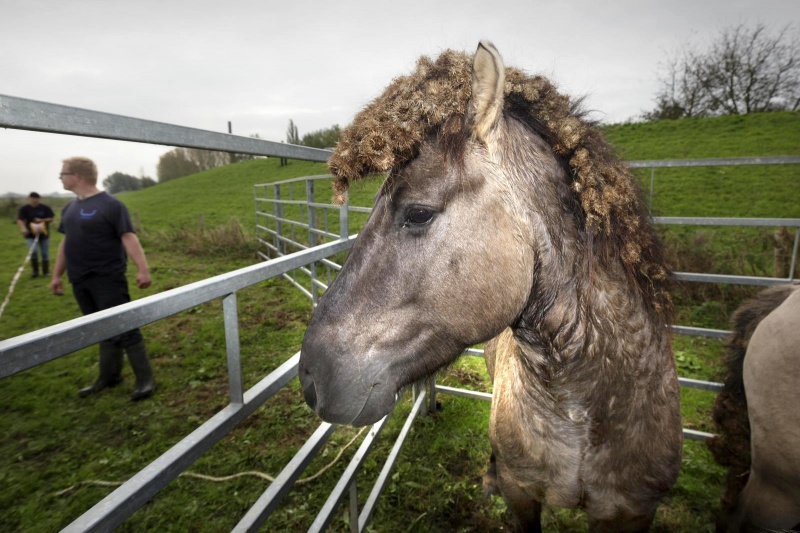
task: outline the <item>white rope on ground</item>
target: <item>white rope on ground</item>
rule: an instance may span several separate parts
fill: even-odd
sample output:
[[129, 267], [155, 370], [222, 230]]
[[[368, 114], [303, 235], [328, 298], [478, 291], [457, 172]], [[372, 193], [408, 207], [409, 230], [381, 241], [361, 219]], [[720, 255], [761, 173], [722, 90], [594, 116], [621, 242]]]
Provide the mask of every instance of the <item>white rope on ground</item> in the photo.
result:
[[33, 243], [30, 247], [26, 256], [22, 264], [17, 271], [11, 282], [8, 293], [0, 307], [0, 318], [8, 303], [16, 285], [25, 267], [28, 263], [38, 243], [39, 238], [39, 234], [36, 234]]
[[[222, 482], [231, 480], [246, 476], [258, 477], [271, 482], [275, 481], [273, 477], [265, 473], [256, 471], [249, 471], [241, 472], [227, 476], [217, 477], [188, 471], [180, 473], [178, 477], [189, 477], [214, 482]], [[308, 477], [297, 480], [294, 484], [299, 485], [308, 483], [316, 479], [325, 473], [337, 463], [343, 454], [358, 438], [368, 427], [364, 427], [342, 448], [333, 460], [316, 473]], [[54, 496], [60, 496], [67, 495], [84, 486], [92, 485], [97, 486], [116, 487], [125, 483], [120, 481], [88, 480], [79, 482], [63, 490], [54, 493]]]

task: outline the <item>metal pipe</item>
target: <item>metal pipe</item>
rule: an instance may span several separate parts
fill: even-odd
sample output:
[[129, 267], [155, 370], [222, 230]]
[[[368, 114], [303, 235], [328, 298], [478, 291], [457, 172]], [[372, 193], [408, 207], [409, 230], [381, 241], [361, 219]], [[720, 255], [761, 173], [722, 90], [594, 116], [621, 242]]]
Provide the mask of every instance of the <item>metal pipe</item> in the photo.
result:
[[374, 424], [362, 442], [359, 448], [348, 465], [309, 529], [309, 533], [319, 532], [323, 531], [328, 527], [339, 504], [344, 497], [345, 493], [350, 490], [350, 486], [354, 479], [358, 471], [368, 455], [378, 436], [385, 426], [389, 415], [387, 415], [378, 422]]
[[265, 156], [269, 156], [311, 161], [326, 162], [332, 153], [327, 150], [244, 137], [117, 115], [4, 95], [0, 95], [0, 127], [125, 141]]
[[243, 401], [243, 390], [242, 371], [240, 353], [240, 344], [237, 301], [237, 296], [235, 292], [223, 298], [223, 311], [228, 369], [230, 398], [232, 403], [241, 404]]
[[355, 237], [336, 241], [243, 268], [104, 310], [12, 338], [0, 341], [0, 378], [12, 375], [97, 343], [107, 338], [145, 325], [215, 299], [220, 298], [244, 288], [294, 270], [311, 261], [318, 260], [351, 248]]

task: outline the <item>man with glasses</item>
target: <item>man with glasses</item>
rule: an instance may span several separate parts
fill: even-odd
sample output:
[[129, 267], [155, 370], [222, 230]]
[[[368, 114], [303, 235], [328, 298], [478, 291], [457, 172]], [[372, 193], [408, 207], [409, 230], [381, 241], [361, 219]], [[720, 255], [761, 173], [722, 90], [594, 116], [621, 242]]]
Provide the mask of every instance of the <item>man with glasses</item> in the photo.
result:
[[[97, 168], [93, 161], [79, 156], [64, 160], [60, 178], [64, 188], [78, 195], [63, 210], [58, 230], [64, 237], [59, 247], [50, 286], [52, 294], [63, 295], [62, 276], [66, 270], [75, 297], [84, 315], [130, 302], [127, 280], [125, 274], [128, 256], [136, 265], [138, 270], [136, 281], [138, 288], [143, 289], [151, 285], [149, 269], [144, 252], [136, 235], [127, 209], [124, 204], [109, 194], [97, 188]], [[100, 342], [99, 376], [93, 384], [78, 392], [83, 398], [119, 384], [122, 380], [123, 351], [127, 353], [129, 361], [136, 377], [136, 384], [131, 399], [135, 401], [151, 396], [156, 388], [141, 332], [138, 328]]]

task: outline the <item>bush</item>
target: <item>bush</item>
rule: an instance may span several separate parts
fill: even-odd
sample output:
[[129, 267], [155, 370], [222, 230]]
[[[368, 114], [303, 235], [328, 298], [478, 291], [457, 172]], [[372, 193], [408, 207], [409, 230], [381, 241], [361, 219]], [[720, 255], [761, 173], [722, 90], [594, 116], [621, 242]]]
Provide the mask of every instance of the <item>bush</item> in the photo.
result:
[[147, 234], [147, 247], [156, 250], [170, 250], [180, 252], [192, 257], [213, 256], [220, 256], [234, 258], [252, 258], [256, 256], [256, 248], [255, 239], [249, 235], [238, 219], [232, 218], [228, 224], [207, 229], [202, 227], [195, 228], [179, 227], [174, 227], [164, 230], [159, 230], [151, 234]]

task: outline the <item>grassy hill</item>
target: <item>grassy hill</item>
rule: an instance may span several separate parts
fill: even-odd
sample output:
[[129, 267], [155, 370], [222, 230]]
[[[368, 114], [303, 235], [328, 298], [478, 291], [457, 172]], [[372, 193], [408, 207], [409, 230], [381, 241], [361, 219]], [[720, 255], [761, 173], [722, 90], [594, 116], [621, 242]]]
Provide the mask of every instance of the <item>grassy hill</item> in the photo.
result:
[[[609, 126], [605, 128], [607, 138], [616, 146], [621, 157], [628, 160], [722, 158], [785, 156], [800, 155], [800, 113], [782, 112], [697, 119], [667, 120], [658, 122]], [[655, 171], [653, 213], [664, 216], [697, 216], [800, 217], [800, 202], [789, 200], [800, 197], [800, 182], [795, 164], [778, 166], [659, 169]], [[639, 169], [637, 173], [645, 189], [649, 189], [650, 169]]]
[[733, 116], [668, 120], [646, 123], [636, 123], [608, 126], [604, 128], [608, 139], [619, 148], [621, 157], [628, 160], [748, 157], [798, 155], [800, 151], [800, 112], [780, 112]]
[[253, 185], [301, 176], [327, 174], [326, 164], [291, 160], [287, 166], [281, 167], [277, 158], [267, 158], [247, 161], [176, 179], [144, 190], [120, 194], [119, 198], [128, 205], [131, 214], [138, 212], [144, 229], [163, 229], [171, 227], [197, 226], [200, 214], [204, 216], [204, 223], [210, 227], [221, 224], [227, 224], [231, 218], [236, 218], [245, 223], [246, 227], [252, 228], [254, 223], [254, 192]]
[[[0, 531], [59, 531], [114, 488], [79, 484], [91, 480], [126, 480], [226, 404], [227, 383], [221, 302], [213, 302], [143, 328], [160, 389], [153, 399], [132, 405], [127, 399], [133, 380], [126, 362], [124, 385], [93, 398], [79, 399], [75, 391], [93, 380], [97, 371], [96, 348], [85, 349], [0, 382]], [[325, 165], [293, 161], [281, 168], [277, 159], [261, 159], [212, 170], [120, 196], [143, 225], [142, 239], [153, 273], [154, 285], [145, 291], [131, 290], [135, 299], [253, 263], [253, 184], [326, 173]], [[489, 455], [486, 433], [487, 403], [442, 396], [443, 414], [419, 420], [374, 516], [375, 531], [468, 531], [510, 526], [503, 502], [481, 496], [480, 478]], [[772, 114], [609, 126], [605, 132], [626, 159], [691, 158], [800, 155], [800, 113]], [[796, 166], [657, 170], [654, 209], [658, 214], [800, 217], [800, 177]], [[304, 404], [296, 380], [190, 469], [217, 477], [254, 469], [275, 475], [319, 423]], [[218, 483], [180, 477], [121, 526], [120, 531], [228, 531], [266, 488], [265, 480], [244, 477]], [[250, 386], [298, 350], [311, 309], [308, 300], [282, 280], [272, 280], [238, 293], [245, 386]], [[680, 481], [658, 513], [655, 531], [711, 531], [724, 477], [701, 443], [687, 443]], [[79, 316], [73, 297], [50, 297], [45, 279], [30, 279], [25, 271], [0, 322], [0, 340]], [[694, 258], [694, 250], [705, 246], [725, 268], [765, 270], [774, 254], [768, 236], [730, 233], [706, 246], [693, 229], [670, 236], [680, 259]], [[342, 462], [318, 480], [295, 490], [266, 524], [269, 530], [305, 531], [342, 469]], [[676, 339], [676, 355], [682, 376], [714, 379], [720, 345], [717, 341], [683, 337]], [[0, 295], [4, 294], [25, 252], [12, 215], [0, 213]], [[466, 359], [442, 374], [444, 384], [490, 390], [482, 361]], [[711, 432], [709, 412], [711, 393], [688, 391], [683, 395], [683, 414], [687, 426]], [[680, 318], [722, 328], [730, 309], [710, 298], [708, 303], [686, 302]], [[546, 513], [545, 527], [551, 530], [585, 531], [585, 519], [577, 512]], [[308, 471], [320, 471], [356, 433], [342, 427]], [[364, 469], [361, 493], [377, 474], [388, 448], [382, 443]], [[373, 180], [355, 188], [356, 204], [368, 205], [379, 182]], [[241, 239], [225, 232], [233, 219], [240, 221]], [[400, 430], [395, 422], [385, 432], [384, 444]], [[331, 528], [335, 531], [348, 531], [344, 515]], [[50, 247], [53, 256], [60, 237], [56, 234]], [[201, 214], [206, 232], [198, 232]], [[649, 184], [649, 170], [639, 174]], [[407, 413], [408, 400], [398, 408]], [[717, 234], [701, 233], [708, 241]]]

